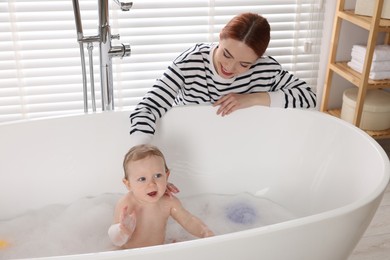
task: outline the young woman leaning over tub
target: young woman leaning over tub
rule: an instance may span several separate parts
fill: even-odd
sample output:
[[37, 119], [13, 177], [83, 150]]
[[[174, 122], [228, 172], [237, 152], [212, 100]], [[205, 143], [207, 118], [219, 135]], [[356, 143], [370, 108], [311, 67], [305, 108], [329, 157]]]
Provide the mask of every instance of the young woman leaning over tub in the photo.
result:
[[123, 166], [125, 174], [123, 181], [129, 192], [120, 199], [116, 206], [114, 216], [114, 224], [109, 228], [108, 233], [111, 240], [114, 245], [122, 248], [133, 248], [164, 244], [167, 221], [170, 216], [178, 222], [186, 230], [193, 235], [199, 237], [208, 237], [214, 235], [212, 231], [199, 219], [183, 208], [179, 199], [167, 192], [167, 180], [170, 173], [163, 155], [159, 149], [150, 145], [139, 145], [131, 148], [124, 158]]
[[219, 107], [216, 113], [225, 116], [237, 110], [257, 105], [279, 107], [288, 107], [311, 108], [316, 107], [316, 95], [306, 83], [283, 70], [280, 64], [271, 57], [264, 55], [270, 40], [270, 27], [268, 21], [260, 15], [252, 13], [243, 13], [233, 18], [221, 31], [218, 44], [208, 43], [199, 43], [187, 50], [177, 57], [164, 73], [161, 78], [157, 79], [153, 87], [144, 97], [130, 116], [131, 126], [130, 132], [133, 143], [148, 143], [154, 134], [156, 121], [160, 118], [174, 105], [201, 104], [212, 104]]

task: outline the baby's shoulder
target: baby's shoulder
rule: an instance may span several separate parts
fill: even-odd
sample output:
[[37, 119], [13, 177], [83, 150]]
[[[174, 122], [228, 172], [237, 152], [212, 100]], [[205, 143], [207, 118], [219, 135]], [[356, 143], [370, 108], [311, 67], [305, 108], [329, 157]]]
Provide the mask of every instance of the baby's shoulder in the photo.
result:
[[182, 204], [181, 203], [180, 201], [176, 196], [172, 195], [165, 195], [161, 198], [161, 202], [162, 202], [166, 205], [170, 207], [176, 207]]

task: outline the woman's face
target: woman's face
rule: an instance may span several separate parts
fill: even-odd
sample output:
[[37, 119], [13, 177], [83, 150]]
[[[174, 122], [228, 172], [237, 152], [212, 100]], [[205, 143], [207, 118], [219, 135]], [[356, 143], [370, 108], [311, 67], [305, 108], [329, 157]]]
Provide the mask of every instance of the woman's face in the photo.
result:
[[222, 77], [227, 79], [235, 77], [249, 70], [249, 68], [257, 61], [258, 57], [254, 51], [248, 46], [245, 43], [229, 38], [225, 39], [220, 39], [218, 48], [215, 50], [213, 60], [215, 68], [218, 74]]

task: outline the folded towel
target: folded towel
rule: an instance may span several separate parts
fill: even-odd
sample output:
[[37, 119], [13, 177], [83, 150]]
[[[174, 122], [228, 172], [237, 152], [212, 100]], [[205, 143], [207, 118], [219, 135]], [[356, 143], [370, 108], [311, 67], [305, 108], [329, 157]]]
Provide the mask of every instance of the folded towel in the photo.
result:
[[[351, 52], [351, 56], [353, 60], [354, 59], [360, 62], [360, 63], [364, 63], [365, 57], [365, 53], [359, 52], [353, 49]], [[376, 59], [377, 60], [372, 60], [373, 64], [375, 62], [379, 64], [382, 62], [390, 62], [390, 59], [386, 60], [384, 59], [380, 60]]]
[[356, 49], [352, 49], [351, 53], [351, 57], [356, 59], [357, 60], [361, 60], [359, 61], [363, 62], [365, 58], [365, 54], [364, 54], [361, 52], [356, 51]]
[[[390, 61], [373, 61], [371, 64], [370, 72], [371, 72], [390, 71]], [[364, 60], [357, 58], [355, 57], [357, 56], [352, 55], [352, 57], [351, 62], [355, 63], [360, 69], [361, 70], [363, 70]]]
[[[369, 74], [369, 78], [373, 80], [379, 80], [390, 79], [390, 71], [380, 71], [376, 72], [370, 72]], [[349, 67], [350, 67], [356, 71], [360, 73], [362, 73], [362, 68], [354, 62], [351, 61], [347, 63]]]
[[[373, 61], [381, 61], [390, 60], [390, 46], [388, 45], [377, 45], [375, 48], [373, 56]], [[353, 45], [352, 50], [352, 51], [356, 53], [360, 56], [365, 57], [366, 51], [366, 46], [362, 45]]]

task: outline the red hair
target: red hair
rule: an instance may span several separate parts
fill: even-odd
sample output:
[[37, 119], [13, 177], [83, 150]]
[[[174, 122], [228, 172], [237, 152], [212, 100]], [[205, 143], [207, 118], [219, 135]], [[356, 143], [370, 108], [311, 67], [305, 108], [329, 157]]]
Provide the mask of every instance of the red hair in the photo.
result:
[[270, 39], [270, 26], [267, 20], [263, 17], [257, 14], [253, 13], [243, 13], [236, 16], [228, 22], [222, 30], [220, 34], [220, 39], [224, 39], [229, 38], [240, 41], [244, 43], [248, 46], [260, 57], [264, 54], [268, 46]]

